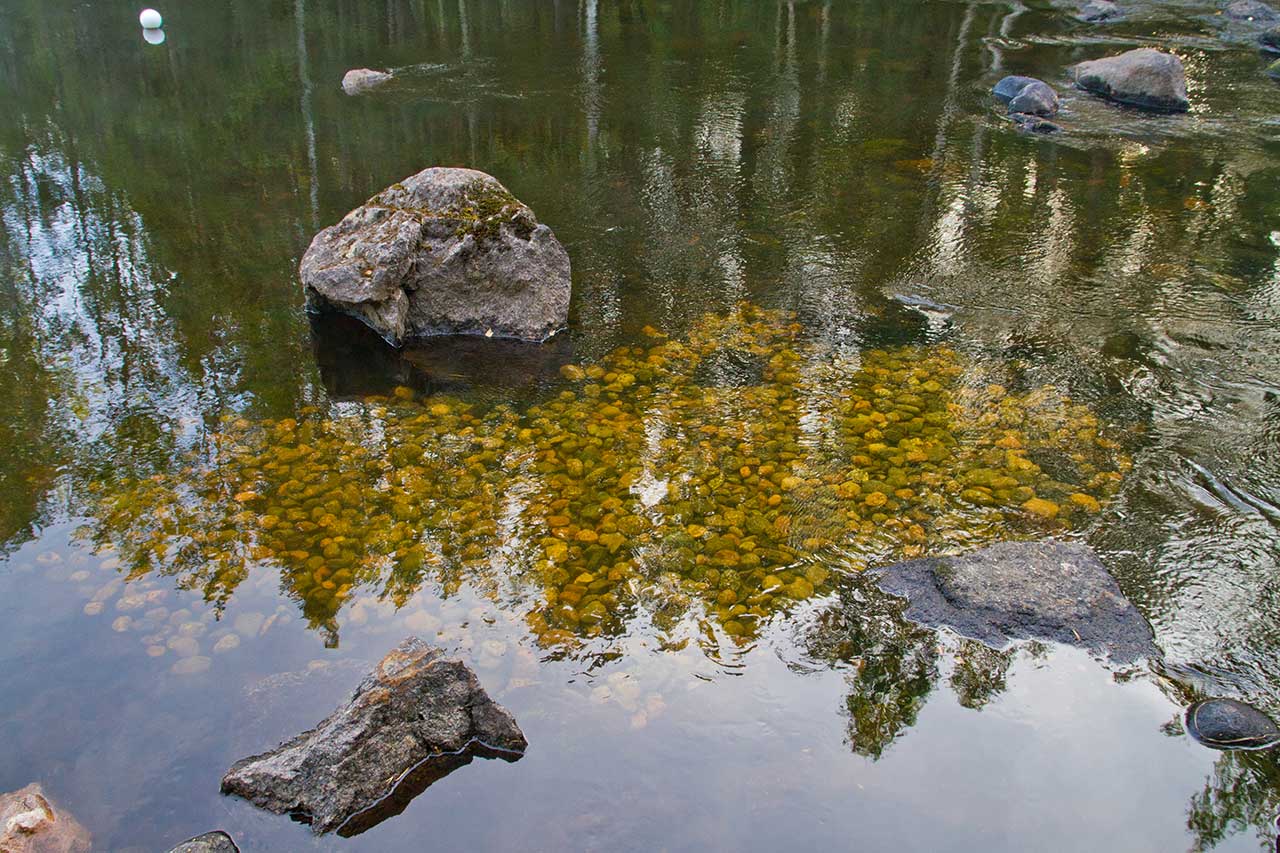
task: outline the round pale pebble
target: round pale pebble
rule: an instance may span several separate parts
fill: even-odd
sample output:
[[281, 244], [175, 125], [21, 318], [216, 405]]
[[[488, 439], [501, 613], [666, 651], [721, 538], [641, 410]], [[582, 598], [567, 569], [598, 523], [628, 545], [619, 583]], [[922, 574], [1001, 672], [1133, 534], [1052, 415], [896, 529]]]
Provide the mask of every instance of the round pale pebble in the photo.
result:
[[114, 557], [106, 559], [99, 563], [99, 568], [105, 571], [113, 571], [119, 568], [120, 564], [120, 559]]
[[148, 620], [159, 623], [166, 621], [169, 615], [168, 609], [163, 607], [157, 607], [146, 611], [145, 616]]
[[127, 593], [119, 598], [116, 603], [116, 609], [123, 612], [137, 610], [145, 606], [146, 602], [145, 596], [137, 593]]
[[69, 578], [70, 581], [78, 583], [83, 582], [91, 578], [91, 573], [85, 570], [80, 570], [71, 574]]
[[161, 645], [162, 647], [166, 639], [164, 635], [156, 633], [142, 636], [140, 639], [143, 644], [150, 646]]
[[133, 625], [133, 621], [131, 617], [127, 616], [120, 616], [114, 620], [111, 626], [113, 631], [122, 633], [131, 629]]
[[591, 690], [590, 696], [593, 701], [597, 703], [603, 703], [609, 701], [612, 697], [612, 692], [608, 686], [604, 685], [599, 685]]
[[177, 675], [189, 675], [201, 673], [207, 671], [211, 664], [211, 658], [202, 656], [196, 656], [187, 658], [177, 661], [171, 668], [171, 672]]
[[146, 650], [147, 655], [154, 658], [164, 656], [167, 650], [164, 645], [149, 645]]
[[235, 617], [232, 624], [235, 631], [240, 634], [247, 636], [251, 636], [257, 633], [265, 620], [265, 615], [259, 612], [247, 612], [239, 614]]
[[181, 635], [194, 638], [202, 636], [207, 630], [207, 626], [198, 622], [193, 621], [189, 621], [181, 624], [178, 629]]
[[167, 642], [167, 646], [171, 649], [180, 657], [193, 657], [199, 654], [199, 645], [195, 639], [185, 636], [171, 637]]
[[122, 585], [119, 580], [113, 580], [100, 587], [94, 594], [92, 600], [103, 602], [115, 595]]
[[104, 604], [100, 601], [91, 601], [84, 606], [83, 611], [85, 615], [92, 616], [100, 615], [104, 609]]
[[238, 635], [232, 633], [222, 637], [213, 645], [213, 653], [218, 654], [225, 653], [235, 649], [240, 645], [241, 641]]
[[191, 610], [184, 608], [171, 613], [169, 619], [172, 624], [179, 625], [190, 620], [192, 615]]
[[147, 603], [152, 604], [158, 604], [165, 600], [168, 594], [166, 590], [160, 589], [156, 589], [146, 593], [145, 598]]
[[55, 552], [44, 552], [37, 556], [36, 560], [38, 564], [47, 565], [54, 565], [62, 562], [62, 556]]
[[153, 8], [147, 8], [142, 10], [139, 16], [139, 22], [144, 29], [157, 29], [161, 27], [163, 22], [161, 14]]
[[440, 620], [423, 610], [418, 610], [408, 615], [404, 621], [405, 625], [410, 631], [426, 633], [432, 632], [438, 629], [440, 625]]

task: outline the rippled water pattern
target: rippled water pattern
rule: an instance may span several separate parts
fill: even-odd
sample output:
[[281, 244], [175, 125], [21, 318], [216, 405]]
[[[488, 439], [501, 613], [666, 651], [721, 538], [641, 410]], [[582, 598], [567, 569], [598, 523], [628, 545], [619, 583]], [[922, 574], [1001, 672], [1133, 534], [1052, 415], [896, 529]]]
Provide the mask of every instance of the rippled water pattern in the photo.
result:
[[[39, 781], [112, 851], [157, 850], [220, 826], [250, 849], [417, 849], [426, 835], [448, 849], [1260, 850], [1274, 847], [1280, 767], [1274, 754], [1213, 754], [1182, 735], [1179, 709], [1202, 695], [1236, 695], [1280, 715], [1280, 134], [1255, 24], [1228, 20], [1213, 3], [1141, 1], [1105, 27], [1077, 22], [1068, 3], [505, 0], [186, 2], [164, 8], [165, 43], [144, 42], [134, 9], [0, 2], [0, 677], [0, 791]], [[575, 265], [570, 329], [539, 348], [475, 339], [436, 341], [398, 353], [343, 320], [306, 317], [295, 268], [313, 233], [388, 185], [431, 164], [490, 171], [557, 232]], [[531, 752], [517, 764], [477, 761], [435, 784], [401, 815], [353, 839], [312, 839], [303, 828], [216, 793], [225, 767], [319, 721], [391, 645], [413, 632], [464, 658], [524, 726]], [[1088, 540], [1154, 629], [1162, 661], [1119, 671], [1076, 650], [1034, 645], [1001, 651], [908, 624], [865, 570], [900, 559], [1049, 534]], [[1141, 44], [1174, 49], [1186, 65], [1191, 112], [1147, 117], [1072, 90], [1067, 66]], [[1062, 94], [1061, 133], [1047, 139], [1020, 134], [987, 93], [1005, 73], [1038, 75]], [[338, 85], [349, 67], [394, 69], [387, 89], [351, 98]]]

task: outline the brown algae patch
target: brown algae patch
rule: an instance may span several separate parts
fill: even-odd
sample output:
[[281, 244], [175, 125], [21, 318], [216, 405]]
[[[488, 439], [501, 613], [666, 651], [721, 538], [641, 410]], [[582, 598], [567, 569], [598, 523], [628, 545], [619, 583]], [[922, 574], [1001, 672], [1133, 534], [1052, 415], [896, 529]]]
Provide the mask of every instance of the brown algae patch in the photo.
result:
[[[584, 638], [625, 634], [627, 621], [643, 613], [664, 633], [689, 616], [711, 621], [725, 634], [747, 641], [772, 613], [831, 589], [838, 575], [872, 560], [900, 558], [1019, 532], [1065, 531], [1083, 524], [1112, 497], [1130, 463], [1090, 410], [1047, 386], [1022, 395], [985, 382], [981, 367], [945, 346], [868, 350], [844, 361], [802, 340], [800, 327], [787, 315], [745, 305], [728, 316], [707, 316], [680, 342], [649, 329], [649, 345], [621, 347], [596, 365], [565, 365], [560, 393], [520, 412], [503, 404], [485, 410], [442, 394], [418, 400], [408, 388], [342, 417], [307, 407], [297, 418], [260, 422], [232, 418], [188, 468], [142, 481], [105, 485], [95, 538], [113, 542], [133, 575], [161, 571], [221, 606], [256, 564], [272, 564], [311, 625], [337, 639], [339, 613], [359, 588], [401, 605], [428, 581], [450, 596], [464, 581], [503, 601], [524, 601], [528, 626], [542, 646], [571, 646]], [[761, 365], [749, 383], [715, 384], [699, 366], [728, 349]]]

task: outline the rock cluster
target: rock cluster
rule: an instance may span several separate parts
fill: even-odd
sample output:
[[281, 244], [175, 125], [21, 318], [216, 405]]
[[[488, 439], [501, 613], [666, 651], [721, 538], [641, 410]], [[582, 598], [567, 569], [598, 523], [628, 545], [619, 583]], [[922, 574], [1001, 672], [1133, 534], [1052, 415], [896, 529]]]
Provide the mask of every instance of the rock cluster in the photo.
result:
[[441, 651], [412, 636], [391, 651], [359, 685], [346, 703], [314, 728], [268, 752], [243, 759], [232, 766], [221, 782], [222, 792], [241, 796], [262, 808], [310, 823], [316, 835], [334, 831], [349, 836], [401, 811], [410, 799], [435, 780], [479, 754], [518, 760], [528, 743], [511, 715], [487, 696], [473, 672], [461, 661], [444, 657]]
[[469, 334], [542, 341], [566, 325], [570, 293], [570, 261], [567, 253], [547, 226], [493, 177], [480, 171], [456, 168], [429, 168], [377, 194], [336, 224], [318, 233], [302, 259], [300, 273], [312, 310], [333, 309], [359, 318], [394, 346], [415, 338], [441, 334]]

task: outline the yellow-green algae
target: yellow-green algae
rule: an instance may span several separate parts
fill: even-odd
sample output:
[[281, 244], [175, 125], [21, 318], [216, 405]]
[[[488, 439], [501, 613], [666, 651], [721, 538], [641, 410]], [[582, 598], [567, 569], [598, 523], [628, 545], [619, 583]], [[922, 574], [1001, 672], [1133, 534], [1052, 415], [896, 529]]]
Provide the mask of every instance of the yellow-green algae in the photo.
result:
[[[207, 452], [176, 473], [105, 487], [96, 538], [113, 542], [134, 575], [163, 571], [221, 606], [256, 563], [278, 566], [283, 589], [299, 602], [310, 624], [337, 636], [339, 612], [361, 586], [402, 605], [424, 582], [437, 583], [446, 595], [468, 581], [492, 596], [528, 601], [527, 625], [543, 646], [569, 645], [596, 635], [622, 633], [627, 619], [644, 612], [663, 631], [692, 610], [743, 641], [774, 611], [828, 590], [840, 571], [1009, 533], [1011, 528], [1067, 530], [1100, 510], [1130, 464], [1090, 410], [1048, 387], [1019, 395], [985, 382], [981, 368], [946, 346], [870, 350], [844, 360], [801, 340], [801, 327], [785, 314], [743, 305], [729, 316], [707, 316], [680, 342], [648, 329], [649, 345], [622, 347], [595, 365], [565, 365], [563, 390], [521, 412], [502, 404], [484, 411], [443, 394], [418, 400], [408, 388], [346, 416], [305, 408], [297, 418], [260, 422], [229, 418]], [[762, 369], [747, 384], [707, 385], [699, 364], [727, 351], [758, 360]], [[1054, 479], [1032, 459], [1046, 454], [1063, 461]]]

